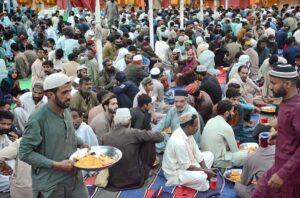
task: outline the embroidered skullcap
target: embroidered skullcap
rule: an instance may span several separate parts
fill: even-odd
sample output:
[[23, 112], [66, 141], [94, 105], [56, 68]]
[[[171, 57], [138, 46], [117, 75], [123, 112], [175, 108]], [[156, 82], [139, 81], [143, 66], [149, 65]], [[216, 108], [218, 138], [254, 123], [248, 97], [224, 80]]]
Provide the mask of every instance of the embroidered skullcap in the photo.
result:
[[269, 73], [269, 75], [277, 78], [288, 79], [292, 79], [298, 77], [298, 74], [294, 67], [293, 67], [289, 64], [280, 64], [275, 67], [273, 68], [272, 69]]

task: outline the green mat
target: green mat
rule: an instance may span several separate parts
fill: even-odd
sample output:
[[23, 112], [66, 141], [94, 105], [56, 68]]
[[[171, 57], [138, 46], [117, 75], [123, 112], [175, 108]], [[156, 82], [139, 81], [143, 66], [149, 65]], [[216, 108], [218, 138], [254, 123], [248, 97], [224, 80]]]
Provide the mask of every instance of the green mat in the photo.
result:
[[26, 80], [21, 79], [19, 80], [21, 89], [27, 89], [31, 90], [31, 76]]

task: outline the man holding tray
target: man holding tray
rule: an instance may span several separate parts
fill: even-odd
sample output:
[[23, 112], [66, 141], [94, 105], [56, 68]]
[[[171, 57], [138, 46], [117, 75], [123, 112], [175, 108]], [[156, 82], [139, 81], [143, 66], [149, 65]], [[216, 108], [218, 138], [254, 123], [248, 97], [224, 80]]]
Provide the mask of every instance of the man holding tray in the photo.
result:
[[60, 73], [49, 75], [45, 80], [44, 85], [45, 94], [48, 98], [48, 103], [42, 106], [30, 115], [19, 149], [20, 155], [20, 159], [32, 166], [32, 179], [33, 197], [56, 198], [70, 197], [75, 198], [85, 198], [89, 197], [87, 190], [83, 182], [83, 178], [80, 171], [74, 171], [73, 161], [68, 160], [70, 155], [76, 151], [77, 147], [87, 146], [82, 141], [76, 137], [70, 113], [67, 109], [70, 105], [71, 93], [71, 82], [67, 76]]

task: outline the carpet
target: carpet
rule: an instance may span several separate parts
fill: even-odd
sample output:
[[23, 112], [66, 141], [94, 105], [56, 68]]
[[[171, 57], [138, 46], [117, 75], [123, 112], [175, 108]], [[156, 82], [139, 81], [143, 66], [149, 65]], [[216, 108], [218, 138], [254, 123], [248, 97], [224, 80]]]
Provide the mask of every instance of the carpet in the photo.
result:
[[27, 80], [21, 79], [19, 80], [21, 89], [27, 89], [31, 90], [32, 89], [31, 84], [31, 75]]

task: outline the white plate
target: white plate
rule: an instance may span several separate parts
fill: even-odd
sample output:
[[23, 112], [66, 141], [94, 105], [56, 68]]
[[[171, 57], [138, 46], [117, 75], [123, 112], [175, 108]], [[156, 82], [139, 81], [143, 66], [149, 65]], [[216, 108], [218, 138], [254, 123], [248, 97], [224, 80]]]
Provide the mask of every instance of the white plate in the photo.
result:
[[256, 149], [260, 146], [256, 143], [251, 142], [247, 143], [240, 144], [239, 149], [240, 150], [244, 151], [248, 151], [250, 148], [255, 147]]
[[109, 168], [110, 167], [119, 161], [122, 157], [122, 152], [118, 149], [114, 147], [108, 146], [92, 146], [89, 152], [87, 148], [81, 149], [72, 154], [69, 159], [73, 161], [77, 161], [75, 159], [77, 158], [84, 157], [87, 152], [91, 153], [95, 153], [95, 157], [96, 156], [104, 155], [112, 158], [113, 160], [114, 161], [110, 164], [105, 166], [103, 166], [96, 168], [84, 168], [76, 167], [83, 170], [92, 171], [98, 171]]
[[236, 182], [230, 179], [230, 175], [232, 171], [235, 171], [240, 173], [241, 176], [242, 170], [243, 169], [226, 169], [223, 175], [225, 179], [226, 179], [234, 183], [236, 183]]

